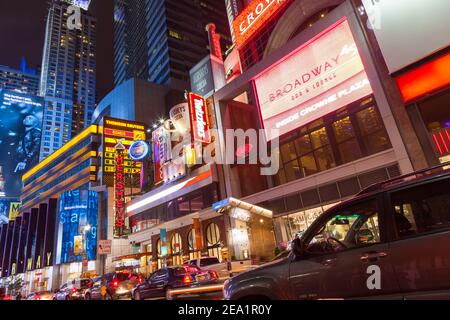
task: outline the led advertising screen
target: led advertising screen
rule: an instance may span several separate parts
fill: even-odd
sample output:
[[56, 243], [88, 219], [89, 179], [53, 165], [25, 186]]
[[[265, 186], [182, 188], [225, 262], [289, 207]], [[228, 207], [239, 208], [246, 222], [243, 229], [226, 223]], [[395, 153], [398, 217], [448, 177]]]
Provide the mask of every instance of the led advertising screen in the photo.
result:
[[39, 97], [0, 89], [0, 192], [0, 197], [16, 198], [20, 197], [22, 186], [22, 175], [38, 163], [42, 128], [44, 99]]
[[76, 6], [81, 8], [85, 10], [88, 10], [91, 0], [65, 0], [69, 3]]
[[17, 216], [18, 216], [21, 203], [18, 199], [9, 199], [3, 198], [5, 199], [0, 199], [0, 225], [2, 224], [6, 224], [10, 221], [14, 221]]
[[[280, 61], [263, 72], [254, 79], [254, 86], [258, 101], [261, 117], [266, 133], [267, 142], [302, 126], [368, 95], [372, 93], [372, 90], [348, 22], [344, 19], [317, 36]], [[271, 128], [278, 130], [278, 134], [271, 132]]]
[[113, 187], [114, 185], [115, 162], [116, 152], [115, 147], [120, 139], [123, 139], [122, 144], [126, 147], [125, 156], [124, 171], [125, 175], [124, 180], [125, 184], [128, 188], [132, 185], [135, 187], [140, 187], [140, 177], [142, 165], [142, 162], [132, 160], [129, 155], [128, 150], [138, 140], [146, 141], [146, 125], [141, 123], [105, 117], [104, 119], [103, 132], [103, 184], [109, 187]]
[[292, 1], [290, 0], [252, 0], [233, 22], [233, 30], [236, 47], [239, 49], [264, 26], [267, 21], [289, 3]]
[[62, 194], [59, 200], [59, 235], [58, 240], [60, 247], [60, 263], [80, 262], [84, 253], [89, 261], [96, 260], [97, 250], [97, 236], [98, 214], [98, 193], [93, 191], [76, 189]]

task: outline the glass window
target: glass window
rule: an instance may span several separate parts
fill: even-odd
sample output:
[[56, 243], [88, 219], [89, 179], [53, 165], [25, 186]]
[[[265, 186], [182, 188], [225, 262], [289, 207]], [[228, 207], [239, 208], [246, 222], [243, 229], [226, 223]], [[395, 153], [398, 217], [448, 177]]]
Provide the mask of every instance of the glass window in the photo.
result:
[[362, 157], [362, 153], [355, 135], [354, 129], [349, 115], [345, 118], [335, 121], [332, 125], [337, 144], [337, 147], [343, 163], [347, 163], [353, 161]]
[[445, 180], [413, 188], [407, 190], [392, 194], [391, 199], [394, 212], [397, 233], [399, 237], [404, 237], [417, 234], [437, 231], [450, 227], [450, 179]]
[[375, 106], [372, 106], [356, 113], [356, 117], [361, 133], [365, 149], [368, 151], [368, 154], [374, 154], [390, 148], [391, 146], [389, 138], [385, 129], [383, 125], [382, 120], [378, 113]]
[[381, 242], [379, 224], [378, 220], [379, 216], [376, 201], [374, 200], [345, 208], [340, 210], [336, 210], [328, 219], [317, 228], [314, 236], [306, 241], [306, 252], [314, 254], [321, 254], [341, 251], [353, 248], [367, 246]]

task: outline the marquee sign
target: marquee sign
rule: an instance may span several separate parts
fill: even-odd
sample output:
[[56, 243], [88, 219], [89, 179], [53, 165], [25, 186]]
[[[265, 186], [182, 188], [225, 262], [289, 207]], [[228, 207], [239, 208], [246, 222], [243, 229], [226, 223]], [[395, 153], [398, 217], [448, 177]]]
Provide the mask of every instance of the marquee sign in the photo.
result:
[[[323, 116], [362, 98], [373, 92], [366, 73], [347, 19], [343, 19], [291, 53], [254, 78], [254, 84], [263, 125], [266, 130], [266, 137], [268, 141], [298, 128]], [[279, 130], [276, 135], [271, 129]]]
[[290, 0], [254, 0], [249, 4], [233, 22], [233, 28], [236, 46], [239, 50], [269, 19], [287, 4]]
[[191, 92], [188, 97], [190, 110], [191, 126], [191, 132], [193, 141], [207, 144], [211, 143], [211, 136], [209, 130], [209, 123], [207, 105], [205, 98], [197, 94]]
[[124, 177], [125, 173], [124, 169], [125, 163], [125, 158], [123, 150], [118, 149], [116, 152], [116, 156], [115, 160], [116, 164], [115, 173], [115, 182], [114, 186], [115, 200], [114, 236], [118, 238], [122, 237], [124, 235], [125, 223], [125, 181]]

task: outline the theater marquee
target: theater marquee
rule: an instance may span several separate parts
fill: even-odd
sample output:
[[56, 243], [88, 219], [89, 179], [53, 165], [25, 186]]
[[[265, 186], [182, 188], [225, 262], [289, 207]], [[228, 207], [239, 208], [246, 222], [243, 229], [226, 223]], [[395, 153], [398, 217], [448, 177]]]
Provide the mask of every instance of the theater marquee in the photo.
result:
[[[329, 28], [259, 75], [254, 80], [254, 86], [258, 100], [261, 116], [266, 133], [267, 140], [271, 140], [279, 136], [289, 132], [372, 93], [372, 89], [366, 73], [348, 22], [346, 19]], [[279, 135], [269, 134], [270, 129], [279, 129]]]

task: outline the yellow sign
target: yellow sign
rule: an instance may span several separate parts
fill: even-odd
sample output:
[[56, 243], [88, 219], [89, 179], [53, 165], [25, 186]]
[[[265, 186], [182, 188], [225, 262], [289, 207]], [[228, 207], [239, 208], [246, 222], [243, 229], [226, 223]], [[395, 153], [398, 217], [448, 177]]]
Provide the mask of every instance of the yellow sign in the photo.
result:
[[10, 221], [14, 221], [19, 215], [19, 210], [21, 203], [22, 202], [11, 202], [10, 204], [9, 219]]
[[74, 239], [74, 255], [80, 255], [82, 253], [82, 249], [83, 241], [82, 236], [75, 236]]

